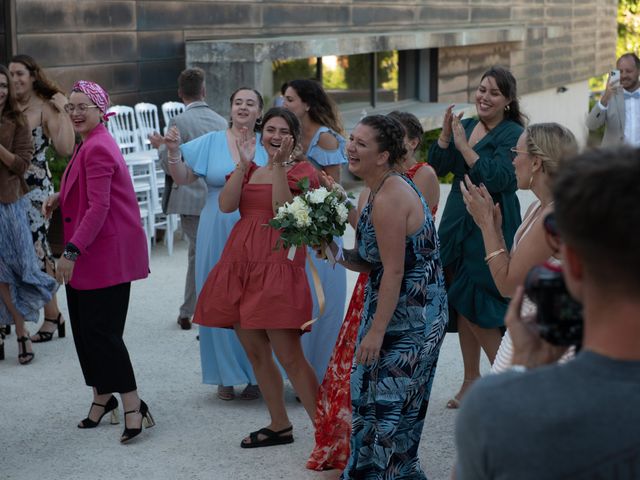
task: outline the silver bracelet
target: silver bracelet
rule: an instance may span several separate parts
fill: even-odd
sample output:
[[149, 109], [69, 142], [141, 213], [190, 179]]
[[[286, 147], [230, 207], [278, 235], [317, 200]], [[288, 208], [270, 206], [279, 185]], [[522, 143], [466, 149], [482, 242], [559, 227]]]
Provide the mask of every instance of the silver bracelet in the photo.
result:
[[182, 156], [178, 153], [177, 157], [170, 154], [168, 154], [168, 164], [175, 164], [180, 163], [181, 157]]

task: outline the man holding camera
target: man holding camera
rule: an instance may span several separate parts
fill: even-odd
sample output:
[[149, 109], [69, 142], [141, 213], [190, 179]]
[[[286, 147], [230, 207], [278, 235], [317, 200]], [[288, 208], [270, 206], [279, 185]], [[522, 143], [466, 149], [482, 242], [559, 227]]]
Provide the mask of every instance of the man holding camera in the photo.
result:
[[[457, 479], [633, 479], [640, 478], [640, 250], [638, 240], [640, 233], [640, 151], [625, 146], [614, 150], [589, 151], [566, 163], [559, 172], [554, 186], [555, 218], [561, 241], [560, 245], [565, 283], [571, 295], [583, 304], [584, 330], [581, 350], [574, 359], [562, 364], [555, 363], [566, 348], [552, 345], [541, 339], [531, 319], [519, 317], [524, 289], [519, 288], [508, 309], [506, 321], [513, 340], [515, 371], [484, 377], [473, 386], [464, 398], [456, 426], [457, 462], [455, 473]], [[558, 322], [564, 317], [560, 310]]]
[[616, 70], [612, 71], [609, 77], [605, 91], [601, 98], [594, 106], [586, 120], [586, 124], [589, 130], [596, 130], [605, 124], [605, 131], [601, 146], [610, 146], [624, 143], [636, 147], [640, 146], [640, 59], [635, 53], [626, 53], [619, 58], [616, 64]]

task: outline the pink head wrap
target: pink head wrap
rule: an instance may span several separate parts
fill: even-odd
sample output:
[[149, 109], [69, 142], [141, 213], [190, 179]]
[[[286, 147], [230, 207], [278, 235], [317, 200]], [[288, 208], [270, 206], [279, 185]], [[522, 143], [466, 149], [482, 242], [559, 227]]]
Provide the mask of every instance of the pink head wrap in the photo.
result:
[[73, 85], [72, 90], [73, 91], [81, 92], [87, 95], [95, 104], [103, 114], [104, 121], [108, 121], [108, 117], [113, 116], [113, 113], [108, 114], [106, 113], [109, 106], [109, 95], [99, 84], [90, 81], [80, 80]]

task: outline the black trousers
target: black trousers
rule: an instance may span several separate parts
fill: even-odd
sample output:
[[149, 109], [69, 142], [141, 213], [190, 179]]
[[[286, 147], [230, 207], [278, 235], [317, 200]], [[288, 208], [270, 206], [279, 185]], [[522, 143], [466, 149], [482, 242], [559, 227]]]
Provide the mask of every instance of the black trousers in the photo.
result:
[[128, 352], [122, 337], [124, 329], [130, 296], [130, 282], [105, 288], [92, 290], [77, 290], [66, 284], [66, 290], [69, 314], [76, 349], [86, 384], [97, 389], [97, 394], [105, 394], [114, 392], [126, 393], [137, 389], [135, 378]]

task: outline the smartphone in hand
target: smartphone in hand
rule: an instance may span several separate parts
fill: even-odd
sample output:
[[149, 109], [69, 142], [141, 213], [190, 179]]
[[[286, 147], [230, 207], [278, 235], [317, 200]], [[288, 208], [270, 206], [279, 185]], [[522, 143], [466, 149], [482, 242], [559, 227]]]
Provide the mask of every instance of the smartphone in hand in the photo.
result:
[[616, 69], [610, 72], [609, 79], [608, 81], [611, 86], [615, 87], [619, 86], [620, 82], [620, 70]]

